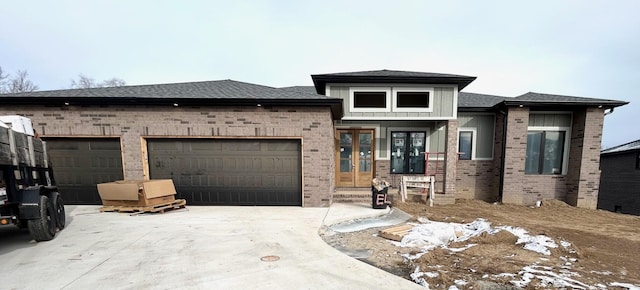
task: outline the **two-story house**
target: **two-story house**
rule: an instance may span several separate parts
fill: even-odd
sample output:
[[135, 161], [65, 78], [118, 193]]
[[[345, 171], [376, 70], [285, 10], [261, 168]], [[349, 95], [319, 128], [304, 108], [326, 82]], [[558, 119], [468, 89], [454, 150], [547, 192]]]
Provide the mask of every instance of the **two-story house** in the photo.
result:
[[360, 72], [312, 75], [314, 86], [276, 88], [228, 80], [204, 82], [46, 91], [1, 96], [0, 114], [18, 114], [32, 118], [34, 127], [48, 143], [58, 182], [67, 203], [100, 203], [94, 184], [119, 179], [173, 179], [180, 197], [193, 204], [329, 206], [336, 192], [361, 189], [366, 195], [373, 177], [382, 177], [398, 187], [402, 175], [436, 175], [436, 203], [452, 203], [457, 198], [472, 198], [528, 205], [542, 198], [558, 198], [576, 206], [596, 208], [599, 178], [598, 160], [604, 112], [627, 103], [620, 101], [531, 93], [512, 98], [461, 92], [475, 77], [457, 75], [383, 70]]

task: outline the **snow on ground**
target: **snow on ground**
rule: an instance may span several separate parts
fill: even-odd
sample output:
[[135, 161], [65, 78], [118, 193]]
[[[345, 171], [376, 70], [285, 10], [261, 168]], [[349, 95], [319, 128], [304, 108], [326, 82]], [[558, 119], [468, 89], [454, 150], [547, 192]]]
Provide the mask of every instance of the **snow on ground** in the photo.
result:
[[[484, 233], [495, 234], [503, 230], [509, 232], [518, 238], [516, 244], [523, 244], [524, 249], [536, 252], [547, 256], [551, 254], [550, 248], [558, 248], [558, 244], [550, 237], [543, 235], [531, 236], [523, 228], [508, 226], [491, 227], [491, 223], [483, 219], [478, 219], [468, 224], [437, 222], [420, 217], [419, 221], [400, 242], [391, 241], [395, 246], [418, 248], [422, 251], [413, 255], [407, 254], [403, 255], [406, 259], [414, 260], [431, 250], [438, 247], [448, 249], [452, 252], [461, 252], [477, 244], [469, 244], [461, 248], [449, 248], [448, 245], [453, 242], [461, 242]], [[504, 273], [495, 276], [503, 276], [513, 277], [512, 284], [519, 287], [525, 287], [534, 279], [538, 279], [542, 285], [558, 288], [591, 289], [597, 289], [601, 287], [587, 285], [572, 278], [579, 275], [570, 271], [572, 263], [577, 260], [560, 257], [567, 263], [556, 273], [553, 268], [533, 264], [523, 268], [518, 274]], [[422, 272], [418, 266], [410, 276], [415, 282], [428, 288], [429, 284], [424, 277], [433, 278], [436, 272]], [[623, 287], [632, 290], [640, 290], [640, 287], [631, 284], [621, 283], [613, 283], [609, 286]], [[564, 241], [560, 241], [560, 245], [571, 252], [571, 243]], [[466, 282], [457, 280], [456, 284], [462, 287]], [[457, 289], [455, 284], [449, 289]]]

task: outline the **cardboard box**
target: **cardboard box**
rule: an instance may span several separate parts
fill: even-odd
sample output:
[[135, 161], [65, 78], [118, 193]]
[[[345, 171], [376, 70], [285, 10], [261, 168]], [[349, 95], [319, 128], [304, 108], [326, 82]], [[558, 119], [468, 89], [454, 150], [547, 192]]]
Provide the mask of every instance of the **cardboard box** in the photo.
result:
[[158, 180], [124, 180], [98, 184], [97, 186], [99, 194], [102, 200], [103, 205], [118, 206], [151, 206], [164, 203], [169, 203], [175, 201], [175, 197], [176, 191], [172, 179], [160, 179]]

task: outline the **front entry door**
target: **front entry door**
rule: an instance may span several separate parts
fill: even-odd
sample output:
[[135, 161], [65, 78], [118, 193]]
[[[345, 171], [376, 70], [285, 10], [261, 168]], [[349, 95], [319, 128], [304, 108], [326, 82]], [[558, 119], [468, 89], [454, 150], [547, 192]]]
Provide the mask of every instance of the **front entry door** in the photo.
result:
[[352, 129], [348, 130], [337, 130], [336, 151], [336, 187], [370, 187], [373, 176], [373, 154], [374, 150], [373, 145], [373, 130]]

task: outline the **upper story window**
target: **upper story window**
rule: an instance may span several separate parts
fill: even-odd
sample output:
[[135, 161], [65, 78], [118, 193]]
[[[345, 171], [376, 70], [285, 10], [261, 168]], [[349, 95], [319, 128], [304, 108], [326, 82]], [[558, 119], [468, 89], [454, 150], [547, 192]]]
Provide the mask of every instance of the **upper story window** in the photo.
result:
[[380, 88], [370, 87], [354, 87], [350, 89], [350, 108], [351, 112], [390, 112], [391, 102], [391, 93], [390, 89], [382, 87]]
[[393, 111], [398, 112], [433, 112], [432, 102], [433, 103], [433, 88], [394, 88], [393, 93]]
[[420, 87], [350, 87], [350, 112], [433, 112], [434, 89], [431, 87], [418, 88]]

